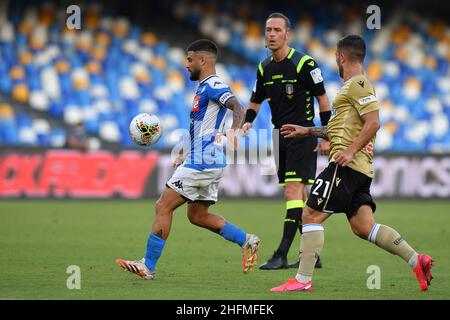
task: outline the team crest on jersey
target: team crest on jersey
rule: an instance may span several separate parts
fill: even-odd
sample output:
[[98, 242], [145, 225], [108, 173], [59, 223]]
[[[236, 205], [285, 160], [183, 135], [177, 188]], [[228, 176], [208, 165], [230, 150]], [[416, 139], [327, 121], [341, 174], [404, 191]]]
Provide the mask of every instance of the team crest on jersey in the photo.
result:
[[364, 148], [365, 152], [369, 154], [373, 154], [373, 152], [374, 146], [372, 142], [369, 142]]
[[287, 85], [286, 83], [286, 93], [288, 98], [291, 99], [293, 96], [294, 91], [294, 87], [293, 84], [288, 83]]
[[199, 111], [199, 104], [200, 96], [198, 95], [197, 94], [194, 98], [192, 106], [192, 111]]

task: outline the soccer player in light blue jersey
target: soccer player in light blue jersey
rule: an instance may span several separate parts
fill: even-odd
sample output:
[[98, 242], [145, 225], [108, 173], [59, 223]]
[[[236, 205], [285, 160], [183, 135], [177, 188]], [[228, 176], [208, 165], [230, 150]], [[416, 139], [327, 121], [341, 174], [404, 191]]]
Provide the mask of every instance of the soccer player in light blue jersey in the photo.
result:
[[233, 120], [232, 127], [227, 136], [231, 140], [231, 144], [235, 146], [236, 142], [236, 131], [241, 127], [244, 116], [244, 109], [227, 85], [216, 74], [215, 65], [217, 58], [217, 47], [212, 41], [205, 39], [194, 41], [187, 49], [187, 70], [190, 74], [190, 80], [199, 82], [192, 106], [190, 117], [190, 147], [187, 153], [175, 161], [176, 170], [166, 184], [166, 188], [155, 205], [156, 217], [147, 241], [145, 256], [140, 260], [128, 260], [120, 259], [116, 260], [122, 268], [145, 279], [154, 279], [155, 275], [156, 264], [163, 250], [170, 231], [174, 210], [187, 202], [187, 216], [192, 224], [208, 229], [219, 234], [224, 238], [239, 245], [242, 249], [243, 255], [242, 268], [244, 273], [249, 272], [256, 262], [260, 240], [256, 235], [246, 233], [240, 228], [230, 223], [220, 216], [209, 212], [209, 207], [217, 201], [219, 182], [223, 175], [226, 164], [226, 158], [221, 145], [215, 143], [216, 139], [221, 136], [224, 125], [224, 120], [227, 109], [231, 109], [233, 113]]

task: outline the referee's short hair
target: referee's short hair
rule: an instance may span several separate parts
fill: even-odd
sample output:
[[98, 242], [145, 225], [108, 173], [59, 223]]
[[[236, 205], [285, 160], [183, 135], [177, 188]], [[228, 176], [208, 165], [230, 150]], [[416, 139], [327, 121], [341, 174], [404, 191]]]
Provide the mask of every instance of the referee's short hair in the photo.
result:
[[271, 13], [266, 20], [266, 21], [272, 18], [280, 18], [284, 20], [285, 22], [285, 26], [287, 31], [290, 31], [291, 29], [291, 23], [288, 17], [281, 13], [277, 12], [273, 13]]
[[347, 35], [339, 40], [337, 44], [337, 49], [346, 51], [350, 60], [355, 61], [363, 62], [366, 54], [366, 45], [364, 40], [361, 36], [357, 35]]
[[212, 54], [217, 57], [218, 53], [218, 49], [216, 44], [212, 41], [207, 39], [201, 39], [193, 42], [187, 47], [186, 52], [191, 51], [197, 52], [198, 51], [204, 51]]

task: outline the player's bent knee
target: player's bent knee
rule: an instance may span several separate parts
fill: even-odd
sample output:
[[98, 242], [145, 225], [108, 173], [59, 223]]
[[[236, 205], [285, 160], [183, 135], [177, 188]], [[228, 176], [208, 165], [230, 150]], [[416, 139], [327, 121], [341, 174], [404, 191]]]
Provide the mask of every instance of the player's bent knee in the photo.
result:
[[204, 226], [205, 224], [204, 220], [205, 216], [196, 214], [194, 213], [188, 213], [188, 218], [191, 223], [197, 226]]
[[317, 211], [307, 206], [305, 206], [303, 210], [302, 217], [302, 224], [321, 224], [325, 219], [322, 212]]
[[371, 231], [371, 228], [367, 226], [351, 225], [352, 232], [357, 236], [363, 239], [367, 239]]

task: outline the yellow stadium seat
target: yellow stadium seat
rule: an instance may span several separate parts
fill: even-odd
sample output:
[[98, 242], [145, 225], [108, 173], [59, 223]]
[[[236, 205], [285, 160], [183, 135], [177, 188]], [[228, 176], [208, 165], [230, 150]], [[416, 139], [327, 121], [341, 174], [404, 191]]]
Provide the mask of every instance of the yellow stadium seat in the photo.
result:
[[61, 73], [65, 73], [69, 71], [70, 69], [70, 65], [67, 61], [63, 60], [61, 60], [57, 62], [55, 66], [57, 71], [57, 72]]
[[368, 76], [371, 80], [376, 81], [377, 81], [381, 78], [382, 74], [382, 65], [380, 61], [379, 60], [375, 60], [371, 62], [370, 62], [368, 67], [367, 70]]
[[39, 11], [38, 18], [39, 23], [44, 25], [48, 27], [53, 23], [54, 19], [54, 9], [48, 6], [45, 6]]
[[389, 122], [385, 124], [385, 128], [389, 133], [393, 134], [398, 130], [398, 126], [397, 123], [393, 122]]
[[97, 62], [95, 61], [91, 61], [87, 63], [86, 66], [87, 71], [91, 74], [99, 74], [101, 71], [101, 65]]
[[26, 21], [22, 21], [24, 22], [21, 22], [18, 28], [18, 32], [25, 35], [29, 35], [32, 30], [32, 26], [28, 23]]
[[22, 65], [25, 65], [31, 63], [33, 59], [33, 55], [29, 52], [20, 52], [19, 55], [19, 60]]
[[141, 37], [141, 41], [143, 44], [151, 47], [155, 45], [158, 41], [158, 40], [155, 34], [151, 32], [144, 32]]
[[256, 21], [252, 21], [248, 23], [246, 31], [246, 36], [249, 37], [258, 38], [261, 36], [262, 32], [259, 23], [255, 22]]
[[100, 16], [98, 11], [90, 9], [90, 10], [87, 11], [84, 23], [84, 26], [89, 29], [95, 29], [99, 26]]
[[89, 80], [84, 78], [77, 78], [73, 80], [73, 86], [74, 88], [79, 90], [80, 89], [87, 89], [89, 86]]
[[236, 80], [237, 81], [233, 81], [230, 86], [232, 91], [237, 93], [241, 92], [245, 89], [245, 85], [242, 81]]
[[152, 79], [149, 73], [147, 72], [140, 72], [136, 74], [136, 79], [138, 83], [140, 83], [147, 84], [152, 82]]
[[104, 60], [106, 57], [106, 49], [102, 46], [95, 46], [91, 51], [91, 55], [95, 58], [99, 60]]
[[13, 86], [12, 91], [12, 98], [22, 103], [24, 103], [28, 102], [29, 96], [29, 91], [27, 85], [22, 83], [23, 84], [17, 84]]
[[10, 104], [2, 103], [0, 105], [0, 118], [13, 118], [14, 116], [14, 111], [11, 105]]
[[11, 68], [10, 73], [11, 79], [15, 80], [19, 80], [24, 79], [25, 75], [25, 73], [24, 69], [20, 66], [16, 66], [16, 67]]
[[430, 56], [426, 57], [424, 61], [424, 65], [433, 70], [435, 70], [437, 66], [437, 63], [434, 57]]
[[97, 42], [99, 44], [106, 47], [110, 44], [110, 38], [108, 34], [103, 32], [100, 32], [95, 35], [95, 39]]
[[157, 68], [161, 70], [167, 69], [166, 68], [167, 64], [165, 59], [159, 56], [157, 56], [152, 60], [152, 64]]

